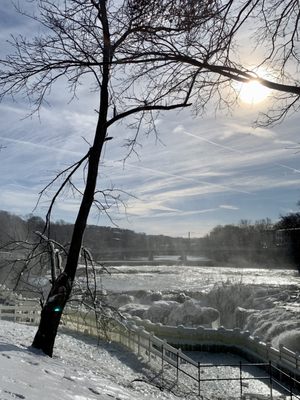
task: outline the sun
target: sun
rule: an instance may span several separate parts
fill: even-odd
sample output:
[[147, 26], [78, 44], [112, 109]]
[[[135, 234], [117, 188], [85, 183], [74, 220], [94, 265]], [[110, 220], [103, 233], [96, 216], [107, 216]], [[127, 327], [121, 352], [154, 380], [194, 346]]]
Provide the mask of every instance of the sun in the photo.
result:
[[267, 99], [268, 95], [269, 97], [271, 90], [266, 87], [265, 87], [255, 80], [251, 80], [250, 82], [242, 84], [239, 91], [239, 97], [242, 102], [249, 104], [256, 104], [261, 102]]

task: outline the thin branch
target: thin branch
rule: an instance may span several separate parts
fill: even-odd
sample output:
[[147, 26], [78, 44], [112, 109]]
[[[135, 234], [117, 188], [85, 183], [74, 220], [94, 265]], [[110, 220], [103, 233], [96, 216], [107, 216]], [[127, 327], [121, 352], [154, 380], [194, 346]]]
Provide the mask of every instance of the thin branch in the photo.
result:
[[52, 209], [56, 200], [63, 189], [70, 180], [70, 179], [79, 168], [85, 160], [89, 157], [90, 153], [90, 149], [84, 157], [83, 157], [78, 161], [58, 174], [50, 183], [46, 185], [40, 193], [39, 196], [37, 203], [36, 208], [41, 198], [47, 189], [64, 174], [68, 171], [72, 170], [71, 171], [63, 181], [59, 188], [56, 192], [54, 196], [52, 197], [51, 202], [46, 215], [46, 219], [45, 228], [43, 234], [49, 226]]
[[193, 104], [184, 102], [184, 103], [177, 104], [168, 106], [156, 105], [149, 105], [139, 106], [123, 112], [119, 114], [107, 121], [107, 127], [111, 126], [111, 125], [119, 120], [127, 117], [130, 115], [141, 112], [149, 111], [162, 110], [166, 110], [164, 111], [170, 110], [187, 107], [191, 106]]

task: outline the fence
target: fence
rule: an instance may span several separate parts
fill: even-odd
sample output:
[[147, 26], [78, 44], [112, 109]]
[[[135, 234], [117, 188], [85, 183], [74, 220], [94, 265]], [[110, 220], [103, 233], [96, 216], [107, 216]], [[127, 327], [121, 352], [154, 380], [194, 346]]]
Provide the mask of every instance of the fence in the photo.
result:
[[40, 311], [36, 305], [4, 305], [0, 304], [0, 319], [3, 319], [12, 321], [17, 322], [34, 324], [38, 324], [40, 317]]
[[[268, 358], [262, 349], [267, 349], [269, 356], [274, 351], [278, 352], [280, 358], [289, 364], [294, 372], [296, 366], [299, 370], [300, 364], [298, 355], [283, 347], [279, 351], [251, 337], [248, 332], [242, 332], [238, 329], [232, 330], [227, 330], [223, 328], [217, 329], [174, 327], [170, 327], [137, 319], [122, 323], [113, 320], [108, 326], [107, 333], [110, 340], [117, 342], [128, 348], [160, 369], [160, 377], [162, 386], [166, 375], [173, 374], [173, 378], [178, 385], [180, 376], [186, 378], [180, 382], [188, 383], [189, 387], [200, 397], [203, 392], [203, 384], [208, 382], [227, 381], [236, 381], [238, 385], [240, 398], [246, 398], [243, 389], [252, 380], [259, 380], [264, 381], [270, 386], [269, 398], [273, 399], [273, 391], [274, 385], [291, 399], [300, 399], [300, 382], [290, 370], [284, 370], [276, 363]], [[239, 349], [242, 349], [242, 344], [252, 350], [251, 355], [257, 359], [268, 360], [258, 362], [231, 364], [203, 364], [192, 359], [179, 348], [173, 347], [179, 344], [174, 342], [174, 337], [180, 338], [180, 347], [192, 350], [199, 350], [200, 331], [206, 338], [212, 335], [211, 340], [215, 340], [218, 347], [230, 342], [230, 348], [236, 353], [238, 348], [232, 344], [236, 338], [240, 336]], [[63, 323], [71, 329], [91, 335], [98, 336], [99, 332], [96, 326], [96, 322], [91, 314], [70, 311], [63, 317]], [[227, 376], [206, 378], [200, 372], [204, 369], [210, 369], [216, 367], [224, 368], [229, 367], [237, 369], [238, 377]], [[263, 371], [259, 376], [251, 377], [245, 374], [245, 369], [251, 367], [258, 367]], [[254, 346], [248, 346], [251, 340], [260, 350], [255, 355]], [[165, 336], [165, 340], [160, 338], [156, 335]], [[195, 331], [199, 333], [195, 338]], [[194, 336], [191, 341], [191, 332]], [[224, 341], [219, 342], [222, 336]], [[198, 339], [198, 345], [195, 344]]]
[[[169, 344], [166, 339], [161, 339], [144, 328], [143, 323], [162, 333], [172, 335], [172, 344], [179, 345], [173, 341], [176, 336], [182, 345], [188, 341], [187, 346], [193, 346], [201, 331], [202, 336], [211, 335], [210, 342], [217, 338], [220, 344], [220, 338], [223, 336], [222, 345], [228, 342], [231, 334], [231, 348], [235, 338], [240, 337], [239, 346], [247, 345], [253, 354], [253, 348], [249, 343], [257, 341], [247, 333], [235, 330], [194, 328], [174, 327], [165, 327], [160, 324], [152, 324], [148, 321], [135, 320], [141, 324], [139, 326], [131, 320], [126, 322], [110, 321], [105, 332], [99, 332], [94, 314], [83, 311], [67, 310], [62, 319], [62, 324], [69, 329], [93, 336], [106, 335], [112, 341], [118, 342], [153, 364], [160, 372], [159, 376], [162, 384], [171, 377], [178, 384], [187, 384], [196, 395], [201, 396], [204, 392], [203, 385], [208, 382], [229, 381], [238, 383], [240, 399], [246, 399], [247, 395], [243, 391], [248, 382], [252, 380], [263, 380], [269, 384], [270, 394], [269, 398], [273, 399], [273, 391], [274, 385], [292, 400], [300, 399], [300, 381], [295, 378], [290, 370], [286, 371], [271, 360], [265, 362], [230, 364], [205, 364], [195, 361], [183, 352], [180, 348], [176, 348]], [[0, 318], [27, 323], [37, 323], [39, 318], [39, 312], [36, 307], [23, 305], [13, 306], [6, 306], [0, 305]], [[274, 351], [279, 353], [279, 358], [283, 359], [299, 369], [299, 356], [287, 349], [283, 348], [276, 350], [260, 342], [258, 348], [267, 350], [269, 355]], [[209, 369], [213, 367], [235, 367], [239, 373], [237, 377], [228, 376], [207, 378], [202, 374], [203, 369]], [[245, 376], [244, 369], [255, 366], [262, 368], [262, 375], [254, 377]], [[265, 358], [266, 352], [259, 351], [257, 357]]]
[[215, 329], [200, 327], [192, 328], [181, 326], [176, 327], [163, 325], [159, 323], [153, 323], [148, 320], [143, 320], [138, 317], [132, 317], [132, 321], [138, 326], [144, 327], [147, 331], [152, 332], [157, 336], [165, 340], [170, 344], [176, 347], [180, 347], [185, 350], [202, 351], [219, 351], [223, 348], [231, 350], [244, 356], [249, 359], [257, 361], [270, 361], [279, 368], [290, 372], [294, 375], [300, 378], [300, 354], [292, 351], [281, 345], [278, 350], [270, 345], [272, 344], [262, 342], [259, 337], [251, 336], [249, 331], [243, 331], [238, 328], [232, 329], [226, 329], [222, 327]]

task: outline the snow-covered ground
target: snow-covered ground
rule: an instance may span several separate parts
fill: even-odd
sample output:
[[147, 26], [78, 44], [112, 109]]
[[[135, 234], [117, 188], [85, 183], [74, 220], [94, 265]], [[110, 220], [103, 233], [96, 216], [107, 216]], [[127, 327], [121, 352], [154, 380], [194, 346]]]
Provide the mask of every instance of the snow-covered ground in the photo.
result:
[[35, 331], [35, 327], [0, 320], [0, 400], [7, 400], [23, 399], [32, 400], [142, 400], [172, 400], [176, 398], [172, 393], [163, 391], [150, 384], [144, 383], [134, 380], [147, 380], [147, 367], [133, 355], [116, 345], [102, 343], [98, 347], [95, 340], [85, 337], [81, 337], [64, 334], [59, 334], [55, 350], [55, 355], [52, 359], [28, 347], [32, 340]]
[[[154, 383], [160, 382], [160, 378], [155, 381], [155, 364], [153, 371], [133, 354], [129, 353], [123, 348], [117, 345], [101, 342], [98, 347], [96, 340], [86, 337], [73, 334], [59, 334], [56, 344], [55, 355], [52, 359], [28, 347], [31, 342], [36, 328], [7, 321], [0, 321], [0, 400], [7, 400], [24, 399], [31, 400], [159, 400], [191, 399], [198, 398], [190, 393], [193, 383], [182, 377], [185, 388], [181, 389], [173, 385], [173, 393], [167, 390], [160, 390]], [[239, 382], [229, 382], [220, 381], [202, 384], [203, 399], [225, 399], [240, 398]], [[238, 363], [240, 359], [235, 356], [220, 354], [199, 353], [194, 355], [202, 362], [214, 364], [219, 363]], [[240, 370], [236, 367], [224, 368], [215, 366], [209, 369], [203, 369], [202, 374], [206, 377], [212, 376], [221, 378], [238, 376]], [[258, 393], [262, 395], [267, 395], [271, 392], [267, 383], [257, 380], [245, 384], [243, 388], [244, 392]], [[252, 367], [242, 374], [246, 377], [263, 375], [265, 374]], [[279, 392], [273, 390], [274, 398], [279, 398]], [[165, 366], [165, 379], [168, 380], [168, 368]], [[169, 382], [173, 381], [169, 376]]]

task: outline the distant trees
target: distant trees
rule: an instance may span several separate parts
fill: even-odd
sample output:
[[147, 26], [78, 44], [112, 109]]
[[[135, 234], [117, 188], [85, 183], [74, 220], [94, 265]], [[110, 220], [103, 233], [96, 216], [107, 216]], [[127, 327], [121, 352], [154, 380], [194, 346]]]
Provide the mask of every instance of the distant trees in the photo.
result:
[[18, 240], [26, 238], [27, 232], [26, 226], [24, 225], [24, 221], [19, 217], [8, 212], [0, 210], [0, 247], [4, 245], [8, 240]]
[[282, 265], [282, 263], [287, 261], [287, 253], [284, 248], [278, 246], [275, 228], [270, 219], [264, 219], [252, 223], [247, 220], [241, 220], [239, 224], [233, 225], [217, 226], [203, 239], [202, 243], [203, 251], [207, 256], [220, 262], [231, 262], [241, 266], [245, 265], [258, 264], [270, 267], [274, 267]]
[[[201, 250], [198, 239], [193, 239], [193, 249], [190, 249], [190, 240], [186, 238], [176, 238], [163, 235], [147, 235], [144, 233], [137, 233], [131, 230], [111, 227], [88, 225], [85, 232], [84, 245], [93, 255], [94, 261], [111, 260], [123, 260], [137, 259], [143, 257], [147, 259], [151, 256], [168, 255], [180, 255], [184, 252], [191, 251], [195, 254], [201, 254]], [[41, 232], [45, 225], [45, 221], [41, 217], [30, 215], [22, 218], [4, 211], [0, 211], [0, 249], [5, 254], [11, 251], [12, 247], [15, 248], [17, 241], [23, 241], [38, 242], [39, 236], [34, 232]], [[72, 235], [73, 225], [60, 220], [51, 223], [51, 232], [50, 239], [68, 248]], [[14, 258], [19, 257], [15, 253]], [[48, 268], [50, 271], [50, 264]]]
[[286, 215], [282, 215], [279, 220], [275, 227], [277, 231], [277, 239], [281, 246], [286, 247], [289, 254], [293, 261], [296, 265], [300, 272], [300, 212], [293, 212]]
[[300, 212], [296, 212], [294, 213], [290, 213], [286, 215], [282, 215], [280, 218], [280, 219], [276, 225], [276, 228], [279, 229], [283, 230], [286, 229], [286, 230], [291, 229], [300, 228]]

